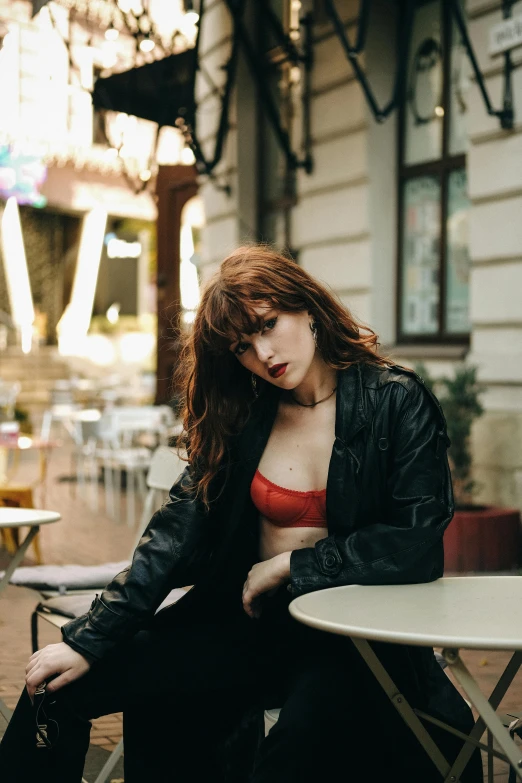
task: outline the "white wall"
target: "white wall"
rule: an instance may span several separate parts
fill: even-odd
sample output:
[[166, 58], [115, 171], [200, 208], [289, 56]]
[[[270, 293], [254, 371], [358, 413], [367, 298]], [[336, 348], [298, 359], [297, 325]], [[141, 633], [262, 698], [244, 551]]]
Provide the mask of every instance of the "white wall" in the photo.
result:
[[[476, 85], [470, 90], [469, 121], [470, 152], [468, 158], [469, 185], [472, 208], [470, 229], [472, 342], [469, 360], [479, 365], [481, 379], [488, 385], [485, 397], [486, 414], [477, 424], [474, 431], [474, 446], [477, 477], [483, 484], [482, 496], [484, 500], [522, 507], [522, 175], [522, 67], [513, 73], [515, 126], [512, 131], [501, 130], [498, 120], [488, 116]], [[468, 0], [470, 32], [495, 108], [500, 108], [503, 87], [502, 58], [490, 58], [487, 51], [490, 26], [502, 20], [501, 3], [482, 0]], [[522, 62], [522, 49], [513, 51], [513, 60], [519, 66]], [[513, 6], [513, 14], [522, 14], [522, 2]]]
[[[339, 41], [328, 24], [314, 26], [314, 66], [312, 74], [311, 121], [313, 173], [308, 176], [303, 170], [298, 173], [298, 202], [292, 213], [292, 246], [298, 250], [301, 265], [331, 287], [361, 321], [368, 322], [372, 317], [372, 251], [370, 225], [371, 212], [369, 174], [368, 129], [369, 122], [364, 98]], [[345, 2], [336, 4], [350, 36], [355, 39], [358, 2]]]

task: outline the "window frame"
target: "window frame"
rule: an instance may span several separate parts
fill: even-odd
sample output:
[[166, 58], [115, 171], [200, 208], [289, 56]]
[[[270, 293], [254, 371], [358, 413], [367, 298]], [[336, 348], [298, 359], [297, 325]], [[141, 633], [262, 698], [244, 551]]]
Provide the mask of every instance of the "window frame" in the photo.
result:
[[[435, 160], [414, 164], [405, 164], [406, 142], [406, 114], [408, 110], [406, 94], [399, 111], [398, 122], [398, 183], [396, 289], [396, 344], [427, 344], [470, 345], [470, 332], [450, 333], [445, 330], [447, 293], [446, 289], [447, 249], [448, 185], [450, 173], [462, 169], [466, 170], [466, 153], [450, 155], [449, 149], [450, 137], [451, 62], [452, 42], [452, 21], [450, 9], [445, 1], [441, 0], [442, 64], [443, 83], [442, 94], [444, 113], [442, 120], [442, 144], [441, 157]], [[440, 182], [440, 228], [438, 327], [437, 332], [430, 334], [411, 334], [403, 331], [402, 314], [403, 294], [404, 206], [405, 186], [407, 182], [421, 176], [437, 176]], [[420, 0], [418, 7], [425, 3]]]

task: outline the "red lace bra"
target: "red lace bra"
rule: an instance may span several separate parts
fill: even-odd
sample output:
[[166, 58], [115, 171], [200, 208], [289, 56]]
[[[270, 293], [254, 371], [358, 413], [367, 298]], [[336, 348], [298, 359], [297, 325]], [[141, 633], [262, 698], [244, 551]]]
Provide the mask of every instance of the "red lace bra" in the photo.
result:
[[281, 487], [266, 479], [257, 469], [251, 485], [251, 497], [254, 504], [262, 516], [275, 525], [281, 527], [313, 527], [326, 528], [326, 489], [315, 491], [298, 491]]

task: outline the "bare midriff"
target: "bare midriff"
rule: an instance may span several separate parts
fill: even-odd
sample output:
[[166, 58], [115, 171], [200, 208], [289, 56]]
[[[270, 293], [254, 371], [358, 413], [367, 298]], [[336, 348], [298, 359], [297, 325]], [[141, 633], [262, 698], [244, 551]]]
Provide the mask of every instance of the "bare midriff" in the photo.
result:
[[267, 560], [280, 554], [297, 549], [312, 547], [320, 540], [328, 536], [328, 532], [326, 528], [309, 527], [291, 527], [284, 528], [273, 524], [261, 515], [260, 520], [260, 560]]

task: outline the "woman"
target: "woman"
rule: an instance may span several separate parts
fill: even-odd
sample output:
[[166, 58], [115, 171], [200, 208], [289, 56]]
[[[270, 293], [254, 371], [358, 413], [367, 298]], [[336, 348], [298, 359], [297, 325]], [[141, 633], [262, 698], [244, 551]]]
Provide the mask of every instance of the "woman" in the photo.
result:
[[[387, 700], [349, 640], [309, 629], [291, 619], [287, 607], [293, 596], [336, 585], [425, 582], [443, 574], [442, 535], [453, 514], [445, 423], [439, 404], [413, 373], [391, 364], [376, 354], [377, 336], [360, 326], [326, 289], [293, 262], [262, 246], [241, 248], [228, 257], [206, 289], [182, 363], [186, 393], [185, 433], [189, 464], [172, 489], [169, 502], [154, 515], [136, 551], [132, 565], [111, 582], [87, 614], [63, 626], [63, 641], [33, 654], [27, 668], [27, 691], [22, 695], [0, 750], [0, 778], [7, 783], [80, 783], [91, 717], [124, 710], [125, 783], [154, 779], [189, 783], [211, 781], [310, 783], [319, 780], [382, 780], [382, 764], [373, 767], [371, 754], [377, 741], [391, 779], [438, 781], [441, 777]], [[436, 663], [431, 650], [375, 644], [376, 651], [410, 702], [467, 732], [472, 724], [471, 712]], [[266, 739], [259, 741], [262, 707], [282, 706], [281, 717]], [[30, 700], [43, 680], [49, 682], [38, 722], [46, 736], [35, 739], [35, 712]], [[176, 605], [153, 614], [172, 588], [195, 585]], [[430, 729], [449, 759], [459, 751], [459, 741]], [[478, 752], [461, 780], [475, 783], [483, 779]]]

